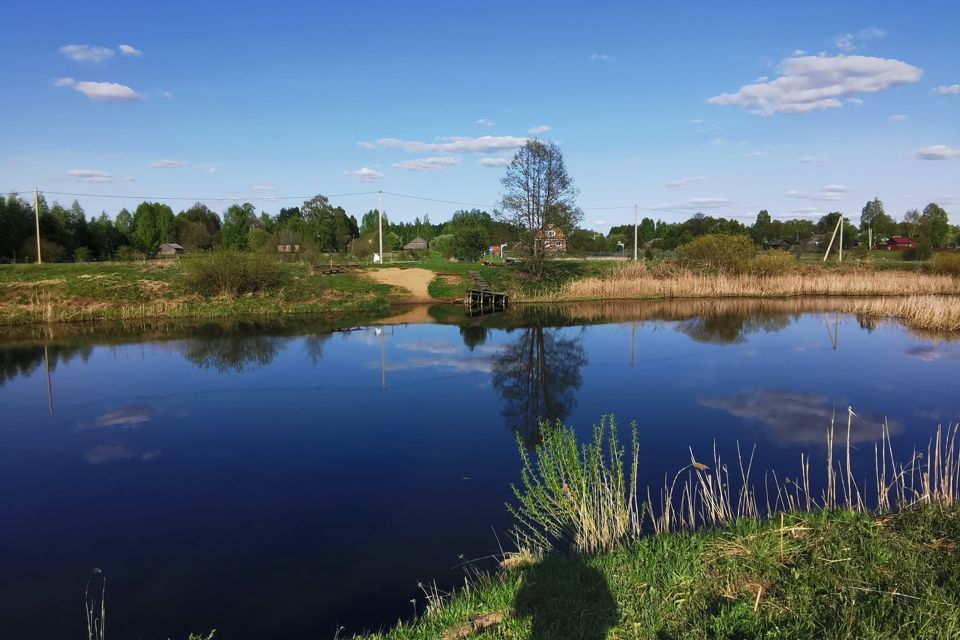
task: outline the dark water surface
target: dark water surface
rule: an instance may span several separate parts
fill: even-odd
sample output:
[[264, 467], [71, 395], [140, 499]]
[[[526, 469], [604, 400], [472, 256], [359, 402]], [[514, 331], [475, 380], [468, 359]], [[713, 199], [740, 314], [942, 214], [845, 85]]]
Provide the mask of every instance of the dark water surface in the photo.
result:
[[887, 416], [899, 451], [927, 442], [935, 426], [960, 417], [960, 343], [798, 304], [696, 303], [686, 305], [644, 304], [526, 310], [463, 324], [459, 309], [409, 310], [400, 324], [331, 332], [331, 324], [315, 320], [4, 330], [0, 346], [0, 638], [80, 638], [84, 634], [83, 588], [92, 567], [106, 574], [108, 638], [160, 639], [216, 628], [222, 638], [326, 638], [390, 624], [413, 613], [420, 580], [448, 587], [463, 579], [459, 562], [495, 553], [511, 522], [503, 505], [520, 470], [514, 433], [532, 445], [539, 416], [562, 418], [585, 434], [603, 414], [615, 414], [622, 427], [636, 420], [641, 438], [640, 483], [657, 486], [689, 460], [688, 447], [709, 459], [714, 440], [723, 456], [735, 455], [735, 444], [758, 447], [755, 467], [796, 474], [801, 451], [822, 458], [825, 426], [835, 408], [844, 416], [848, 404], [859, 414], [852, 438], [872, 471], [873, 441]]

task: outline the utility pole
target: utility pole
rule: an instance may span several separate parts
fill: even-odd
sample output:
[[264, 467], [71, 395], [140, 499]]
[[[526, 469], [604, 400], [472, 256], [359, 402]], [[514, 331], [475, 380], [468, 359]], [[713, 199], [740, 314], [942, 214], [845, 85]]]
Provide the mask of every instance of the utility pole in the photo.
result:
[[40, 224], [39, 193], [38, 188], [35, 188], [35, 211], [36, 233], [37, 259], [37, 264], [42, 264], [41, 248], [40, 243]]
[[838, 261], [842, 263], [843, 255], [843, 228], [844, 218], [842, 214], [841, 214], [839, 222], [839, 231], [840, 229], [839, 238], [839, 248]]
[[381, 265], [383, 262], [383, 244], [382, 221], [382, 190], [378, 190], [378, 203], [377, 207], [378, 213], [379, 248], [379, 253]]
[[638, 258], [638, 225], [637, 221], [638, 215], [638, 207], [635, 203], [634, 208], [634, 237], [633, 258], [636, 262]]

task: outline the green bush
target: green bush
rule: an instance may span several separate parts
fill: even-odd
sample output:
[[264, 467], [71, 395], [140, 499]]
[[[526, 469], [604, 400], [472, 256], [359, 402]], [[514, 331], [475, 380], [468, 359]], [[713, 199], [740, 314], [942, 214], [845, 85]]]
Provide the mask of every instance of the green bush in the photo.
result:
[[135, 260], [137, 256], [136, 251], [132, 247], [124, 245], [118, 248], [116, 252], [116, 259], [120, 261], [131, 261]]
[[74, 251], [74, 260], [79, 263], [87, 262], [90, 258], [91, 252], [89, 248], [81, 246], [82, 247], [77, 247]]
[[787, 251], [779, 250], [769, 250], [759, 254], [750, 260], [749, 267], [749, 272], [755, 275], [762, 276], [771, 276], [780, 275], [792, 272], [796, 269], [798, 263], [794, 255]]
[[703, 269], [714, 270], [729, 273], [741, 273], [748, 269], [752, 260], [756, 254], [756, 247], [750, 238], [745, 236], [722, 234], [708, 234], [699, 237], [681, 246], [677, 250], [685, 265]]
[[935, 273], [946, 274], [960, 276], [960, 253], [936, 253], [933, 257], [932, 263], [930, 268]]
[[439, 253], [444, 257], [449, 257], [453, 255], [454, 251], [454, 238], [453, 234], [444, 234], [434, 237], [430, 244], [432, 250]]
[[225, 295], [232, 296], [271, 290], [283, 283], [283, 270], [281, 264], [271, 257], [263, 254], [232, 251], [217, 251], [192, 256], [184, 261], [184, 283], [191, 292], [206, 296]]
[[933, 251], [931, 246], [923, 244], [919, 244], [903, 251], [903, 260], [908, 261], [925, 261], [930, 259], [933, 255]]
[[516, 519], [516, 534], [535, 548], [546, 550], [557, 547], [572, 547], [582, 553], [608, 551], [623, 543], [639, 537], [643, 511], [638, 502], [637, 485], [638, 443], [636, 425], [632, 425], [632, 436], [629, 458], [619, 443], [614, 418], [602, 418], [599, 425], [594, 425], [592, 442], [578, 445], [575, 430], [559, 422], [553, 423], [545, 421], [540, 424], [542, 439], [532, 455], [526, 450], [522, 439], [518, 437], [518, 447], [522, 462], [521, 485], [512, 487], [517, 503], [507, 506]]

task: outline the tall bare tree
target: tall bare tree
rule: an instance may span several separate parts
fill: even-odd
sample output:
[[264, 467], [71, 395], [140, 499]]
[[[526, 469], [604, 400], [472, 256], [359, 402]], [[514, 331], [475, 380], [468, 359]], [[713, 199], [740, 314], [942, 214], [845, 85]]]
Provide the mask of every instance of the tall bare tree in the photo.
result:
[[520, 233], [522, 240], [530, 252], [529, 260], [530, 270], [534, 275], [541, 275], [547, 253], [544, 249], [544, 239], [549, 228], [557, 227], [570, 235], [584, 214], [576, 205], [577, 190], [567, 172], [561, 151], [555, 143], [532, 139], [519, 149], [501, 181], [504, 191], [502, 198], [502, 210], [497, 214], [501, 219], [513, 224]]

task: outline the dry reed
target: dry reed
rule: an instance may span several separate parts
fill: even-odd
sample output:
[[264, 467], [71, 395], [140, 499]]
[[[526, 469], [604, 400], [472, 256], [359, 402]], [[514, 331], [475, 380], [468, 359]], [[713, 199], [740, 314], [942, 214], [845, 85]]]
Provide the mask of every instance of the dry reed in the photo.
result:
[[927, 296], [913, 295], [905, 298], [872, 300], [863, 302], [856, 305], [854, 312], [865, 316], [896, 318], [911, 326], [922, 329], [953, 331], [960, 331], [960, 298], [941, 296]]
[[666, 267], [649, 268], [644, 263], [631, 263], [613, 270], [603, 276], [586, 278], [569, 282], [556, 290], [532, 295], [520, 300], [524, 302], [551, 302], [604, 299], [728, 297], [855, 296], [916, 295], [960, 295], [960, 279], [947, 275], [910, 273], [901, 271], [878, 271], [867, 269], [854, 269], [841, 271], [810, 267], [779, 275], [770, 275], [702, 273]]
[[809, 456], [801, 455], [799, 476], [794, 480], [773, 478], [772, 489], [768, 477], [764, 477], [765, 502], [761, 503], [751, 482], [752, 453], [745, 463], [738, 445], [739, 477], [732, 481], [729, 468], [714, 450], [712, 466], [697, 461], [691, 450], [691, 463], [679, 471], [664, 487], [656, 498], [647, 490], [646, 513], [653, 531], [659, 534], [723, 525], [742, 518], [758, 521], [787, 512], [846, 509], [861, 512], [889, 513], [917, 504], [955, 505], [960, 495], [960, 443], [957, 438], [960, 424], [946, 428], [938, 427], [925, 452], [913, 451], [907, 462], [898, 462], [894, 455], [887, 425], [883, 427], [881, 441], [875, 444], [873, 493], [858, 485], [851, 461], [851, 426], [856, 414], [848, 408], [844, 451], [835, 459], [835, 425], [833, 420], [827, 429], [826, 485], [818, 496], [811, 489]]

